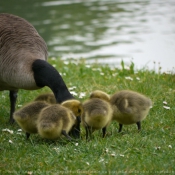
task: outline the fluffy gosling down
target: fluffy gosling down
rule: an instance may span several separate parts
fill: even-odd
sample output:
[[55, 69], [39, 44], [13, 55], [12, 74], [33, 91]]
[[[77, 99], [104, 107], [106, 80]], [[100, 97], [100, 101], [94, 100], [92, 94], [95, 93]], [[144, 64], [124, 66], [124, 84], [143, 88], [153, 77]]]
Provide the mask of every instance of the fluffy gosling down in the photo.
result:
[[50, 104], [56, 104], [56, 99], [53, 93], [43, 93], [45, 94], [38, 95], [35, 99], [34, 101], [44, 101]]
[[58, 138], [62, 135], [63, 135], [69, 140], [71, 140], [71, 136], [70, 138], [69, 133], [74, 128], [77, 122], [77, 119], [73, 112], [67, 108], [59, 104], [54, 104], [56, 105], [51, 105], [43, 109], [40, 114], [37, 122], [37, 126], [39, 135], [43, 138], [54, 140]]
[[37, 133], [37, 120], [39, 116], [39, 114], [43, 108], [47, 107], [49, 104], [43, 101], [34, 101], [36, 102], [32, 102], [26, 105], [20, 109], [14, 112], [13, 117], [14, 119], [23, 130], [24, 132], [25, 130], [26, 134], [27, 139], [28, 139], [31, 133]]
[[96, 90], [92, 92], [91, 91], [90, 98], [98, 98], [104, 100], [108, 102], [110, 101], [110, 95], [109, 95], [106, 93], [100, 90]]
[[88, 135], [90, 135], [91, 137], [92, 132], [96, 130], [102, 129], [103, 137], [105, 137], [106, 131], [107, 126], [110, 124], [112, 117], [112, 109], [109, 103], [103, 100], [97, 98], [93, 98], [88, 100], [83, 103], [83, 112], [81, 117], [83, 126], [85, 127], [86, 133], [86, 139], [88, 139]]
[[111, 104], [113, 109], [113, 120], [116, 120], [119, 124], [119, 132], [123, 131], [122, 130], [122, 126], [124, 125], [128, 125], [136, 123], [139, 131], [140, 129], [141, 131], [141, 121], [145, 119], [152, 105], [152, 101], [147, 97], [140, 93], [129, 90], [124, 90], [120, 91], [111, 96], [110, 101]]

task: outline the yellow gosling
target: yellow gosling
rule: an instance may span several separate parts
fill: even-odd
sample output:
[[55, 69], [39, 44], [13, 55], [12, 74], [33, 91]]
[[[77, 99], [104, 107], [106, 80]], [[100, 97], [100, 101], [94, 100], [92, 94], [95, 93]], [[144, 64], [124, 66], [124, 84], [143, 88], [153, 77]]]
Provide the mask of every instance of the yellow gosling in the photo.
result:
[[106, 131], [107, 126], [109, 125], [112, 119], [112, 109], [109, 103], [103, 100], [97, 98], [93, 98], [88, 100], [83, 103], [83, 112], [81, 117], [83, 126], [85, 127], [86, 133], [86, 139], [88, 139], [88, 133], [91, 137], [91, 133], [96, 130], [102, 129], [103, 135], [103, 137], [105, 137]]
[[44, 108], [48, 106], [49, 106], [49, 104], [43, 101], [34, 101], [36, 102], [32, 102], [26, 105], [20, 109], [16, 111], [13, 115], [14, 120], [16, 121], [18, 125], [22, 128], [22, 130], [26, 132], [26, 135], [27, 139], [28, 139], [31, 133], [37, 133], [37, 121], [40, 111]]
[[122, 126], [124, 125], [128, 125], [136, 123], [139, 131], [140, 129], [141, 131], [141, 121], [145, 119], [152, 105], [152, 103], [150, 99], [144, 95], [130, 90], [124, 90], [120, 91], [111, 96], [110, 102], [112, 106], [113, 110], [113, 120], [116, 120], [119, 124], [119, 132], [123, 131], [122, 130]]
[[43, 138], [50, 139], [54, 140], [58, 138], [62, 135], [63, 135], [69, 140], [71, 140], [71, 137], [68, 135], [71, 130], [73, 129], [76, 124], [77, 120], [75, 116], [72, 111], [65, 107], [60, 105], [61, 104], [54, 104], [56, 105], [51, 105], [43, 109], [40, 114], [37, 122], [37, 126], [39, 135]]

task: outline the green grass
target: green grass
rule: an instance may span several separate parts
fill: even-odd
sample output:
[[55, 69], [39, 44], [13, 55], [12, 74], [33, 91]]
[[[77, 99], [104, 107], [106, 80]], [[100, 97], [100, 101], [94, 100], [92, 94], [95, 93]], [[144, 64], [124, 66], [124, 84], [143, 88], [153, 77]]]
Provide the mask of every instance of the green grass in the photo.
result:
[[[84, 128], [81, 129], [81, 139], [74, 142], [68, 142], [65, 138], [55, 141], [42, 140], [38, 135], [31, 135], [30, 139], [26, 140], [24, 132], [18, 132], [19, 127], [17, 124], [11, 125], [8, 123], [9, 117], [9, 102], [8, 91], [0, 92], [0, 99], [1, 103], [0, 112], [0, 174], [156, 174], [175, 173], [175, 76], [171, 74], [157, 73], [144, 69], [136, 71], [132, 62], [130, 69], [126, 69], [123, 62], [121, 63], [122, 69], [111, 68], [107, 66], [92, 65], [88, 67], [84, 61], [77, 63], [71, 61], [66, 64], [59, 60], [50, 60], [51, 64], [55, 65], [57, 70], [61, 73], [66, 83], [69, 88], [74, 87], [74, 90], [77, 94], [76, 98], [79, 99], [80, 93], [85, 91], [86, 97], [80, 98], [81, 102], [88, 98], [89, 94], [93, 90], [99, 89], [111, 94], [119, 90], [125, 89], [129, 89], [143, 93], [152, 99], [153, 103], [153, 107], [147, 117], [142, 123], [142, 131], [138, 133], [136, 125], [123, 126], [123, 133], [117, 133], [118, 125], [115, 121], [110, 125], [107, 131], [107, 135], [103, 140], [101, 131], [97, 131], [93, 133], [93, 137], [90, 141], [86, 142]], [[20, 90], [18, 95], [17, 108], [18, 110], [18, 105], [22, 105], [31, 101], [41, 93], [51, 91], [46, 87], [36, 91], [28, 91]], [[163, 108], [163, 101], [167, 102], [170, 110]], [[13, 135], [12, 133], [1, 131], [6, 128], [14, 131]]]

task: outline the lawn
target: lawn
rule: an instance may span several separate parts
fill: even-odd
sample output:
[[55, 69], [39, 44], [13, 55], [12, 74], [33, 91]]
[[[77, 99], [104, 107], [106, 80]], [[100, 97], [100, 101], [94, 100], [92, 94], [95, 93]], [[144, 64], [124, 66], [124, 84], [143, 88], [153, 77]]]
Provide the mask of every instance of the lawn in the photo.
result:
[[[141, 132], [137, 132], [137, 125], [124, 125], [122, 133], [118, 133], [118, 123], [114, 122], [108, 127], [106, 137], [102, 139], [102, 131], [95, 131], [90, 141], [86, 141], [85, 136], [85, 131], [83, 127], [81, 129], [81, 139], [70, 142], [63, 138], [59, 140], [55, 141], [44, 140], [37, 135], [31, 135], [30, 139], [26, 141], [25, 133], [21, 131], [17, 124], [10, 125], [8, 122], [9, 118], [9, 98], [8, 91], [0, 92], [0, 99], [1, 103], [0, 110], [0, 174], [48, 174], [138, 174], [175, 174], [175, 83], [175, 75], [161, 72], [161, 68], [156, 73], [155, 70], [148, 71], [147, 69], [135, 70], [133, 62], [127, 69], [122, 61], [121, 64], [121, 69], [97, 64], [89, 65], [84, 61], [62, 61], [52, 58], [49, 61], [61, 74], [68, 87], [73, 95], [82, 102], [89, 97], [90, 92], [94, 90], [99, 89], [111, 94], [123, 89], [130, 89], [144, 94], [152, 99], [153, 105], [147, 117], [142, 123], [142, 128]], [[19, 90], [16, 108], [20, 108], [23, 105], [31, 101], [38, 95], [45, 92], [50, 92], [49, 88], [45, 87], [39, 90], [31, 91]]]

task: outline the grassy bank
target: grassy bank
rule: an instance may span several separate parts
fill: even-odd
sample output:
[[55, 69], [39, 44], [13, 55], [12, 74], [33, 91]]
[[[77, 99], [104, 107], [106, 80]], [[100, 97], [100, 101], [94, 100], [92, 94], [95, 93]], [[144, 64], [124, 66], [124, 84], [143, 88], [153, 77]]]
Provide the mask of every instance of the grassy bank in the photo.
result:
[[[156, 73], [153, 71], [142, 70], [134, 71], [134, 64], [131, 64], [130, 69], [124, 69], [124, 62], [121, 69], [112, 68], [96, 65], [87, 65], [83, 63], [64, 62], [55, 60], [49, 60], [62, 75], [67, 85], [75, 96], [82, 101], [88, 98], [89, 94], [93, 90], [99, 89], [111, 94], [119, 90], [125, 89], [129, 89], [143, 93], [152, 99], [153, 103], [153, 107], [147, 117], [142, 123], [142, 131], [138, 133], [136, 125], [124, 126], [122, 133], [117, 133], [118, 126], [117, 122], [113, 122], [108, 129], [106, 138], [102, 139], [101, 132], [96, 131], [92, 140], [86, 143], [84, 127], [82, 130], [82, 139], [74, 142], [68, 142], [63, 139], [54, 142], [41, 139], [38, 135], [32, 135], [28, 141], [27, 141], [23, 132], [18, 131], [19, 128], [17, 124], [13, 125], [8, 124], [9, 114], [9, 100], [7, 91], [0, 92], [0, 99], [1, 103], [0, 110], [0, 174], [72, 174], [123, 174], [127, 173], [140, 174], [156, 174], [167, 173], [171, 174], [175, 173], [175, 96], [175, 76], [170, 74], [161, 73]], [[33, 100], [39, 94], [51, 90], [46, 87], [36, 91], [28, 91], [20, 90], [18, 95], [17, 108], [26, 103]], [[6, 128], [13, 131], [12, 134], [7, 131], [1, 131]], [[171, 107], [168, 109], [164, 106]]]

